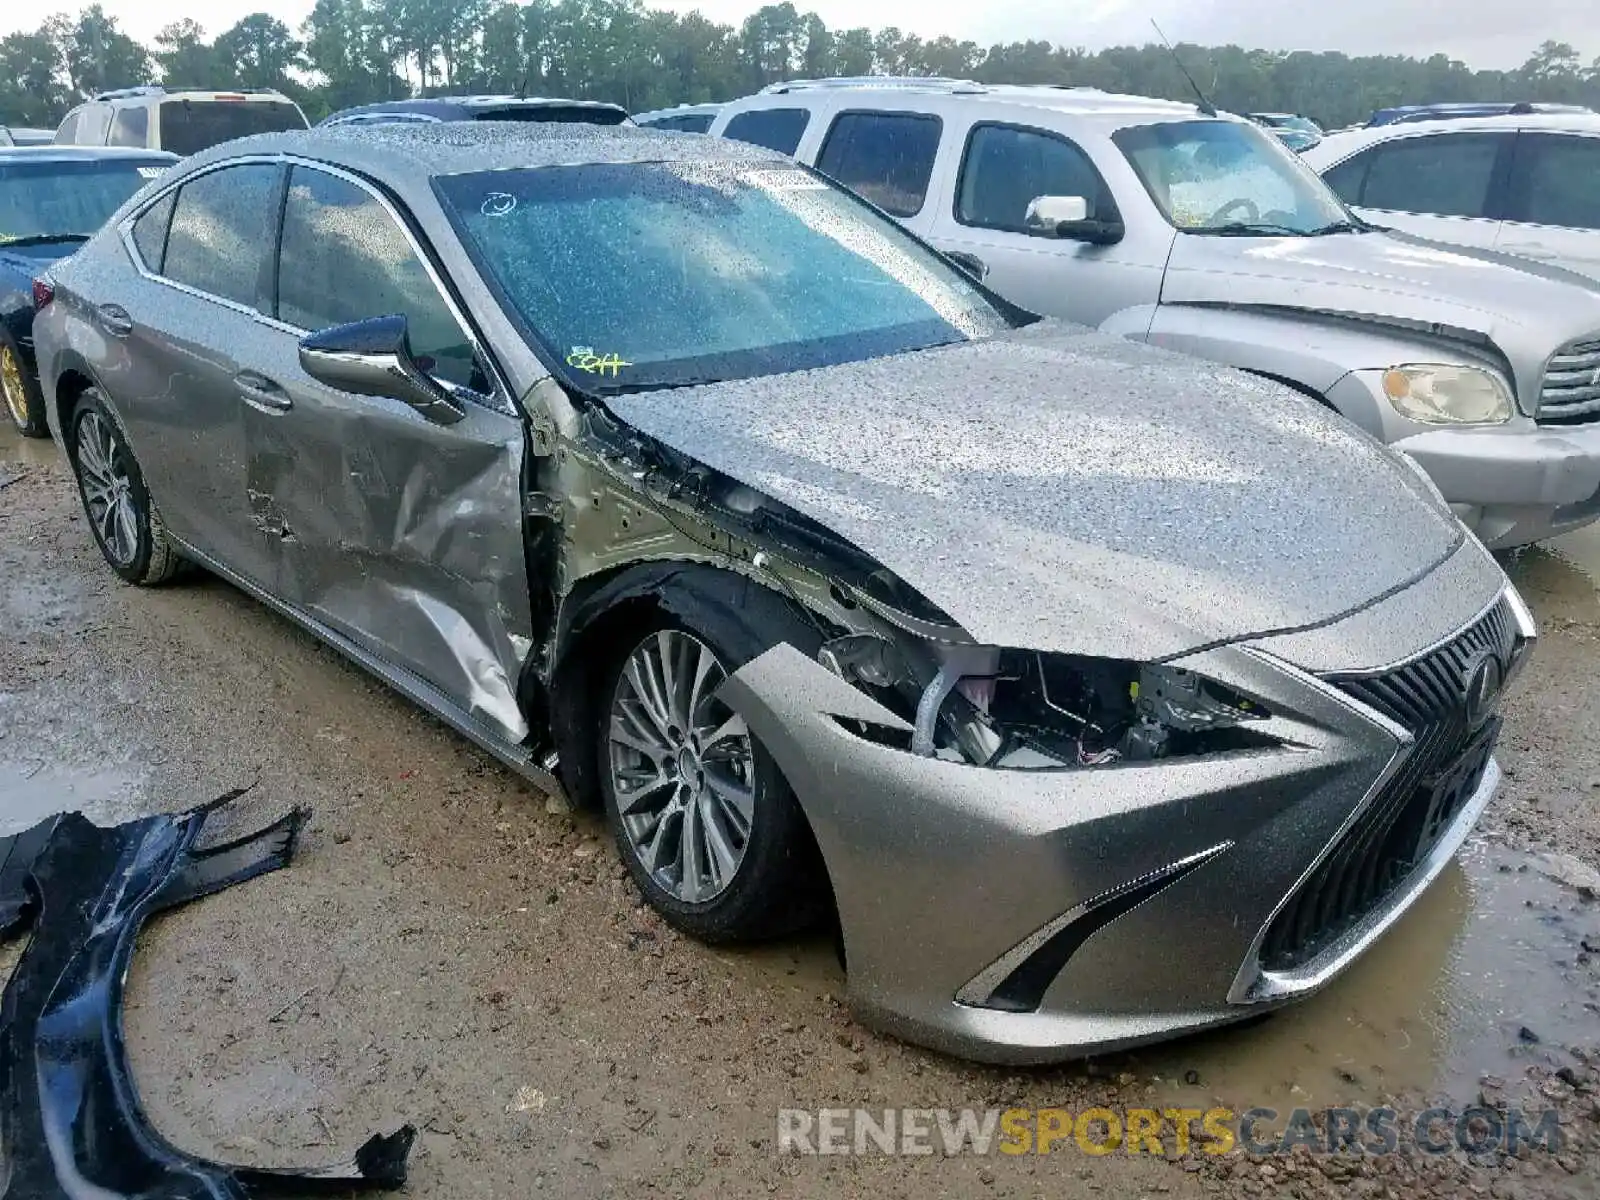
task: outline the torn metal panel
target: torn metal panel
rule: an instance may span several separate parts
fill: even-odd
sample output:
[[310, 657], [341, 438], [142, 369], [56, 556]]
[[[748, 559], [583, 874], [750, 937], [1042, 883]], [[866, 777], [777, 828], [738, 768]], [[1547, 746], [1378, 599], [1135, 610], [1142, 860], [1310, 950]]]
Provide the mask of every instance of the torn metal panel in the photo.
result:
[[173, 1148], [142, 1114], [125, 1052], [121, 1019], [124, 982], [137, 935], [148, 916], [287, 865], [306, 812], [298, 808], [264, 829], [226, 844], [196, 848], [207, 819], [229, 796], [194, 813], [144, 818], [111, 828], [98, 827], [79, 814], [57, 816], [15, 837], [0, 839], [0, 934], [16, 934], [31, 924], [31, 936], [0, 1001], [0, 1163], [0, 1197], [21, 1200], [243, 1200], [261, 1190], [392, 1188], [403, 1185], [414, 1127], [372, 1137], [347, 1161], [300, 1170], [231, 1166], [198, 1158]]

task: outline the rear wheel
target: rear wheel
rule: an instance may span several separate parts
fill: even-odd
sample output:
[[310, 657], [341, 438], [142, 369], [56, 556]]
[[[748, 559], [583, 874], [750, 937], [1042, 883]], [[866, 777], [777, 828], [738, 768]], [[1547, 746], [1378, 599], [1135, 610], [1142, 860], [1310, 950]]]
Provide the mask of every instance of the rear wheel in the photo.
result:
[[817, 914], [821, 862], [797, 801], [775, 764], [739, 717], [714, 695], [725, 678], [754, 654], [740, 654], [749, 631], [700, 629], [663, 621], [635, 639], [609, 672], [598, 724], [599, 770], [607, 815], [625, 864], [650, 903], [677, 928], [703, 940], [717, 942], [753, 940], [790, 932]]
[[109, 566], [127, 582], [142, 585], [159, 585], [174, 576], [183, 562], [169, 538], [147, 490], [136, 459], [99, 393], [91, 388], [84, 393], [71, 414], [68, 445], [85, 512], [96, 541]]
[[48, 437], [43, 400], [36, 383], [26, 371], [20, 350], [11, 335], [0, 329], [0, 392], [11, 420], [20, 433], [28, 437]]

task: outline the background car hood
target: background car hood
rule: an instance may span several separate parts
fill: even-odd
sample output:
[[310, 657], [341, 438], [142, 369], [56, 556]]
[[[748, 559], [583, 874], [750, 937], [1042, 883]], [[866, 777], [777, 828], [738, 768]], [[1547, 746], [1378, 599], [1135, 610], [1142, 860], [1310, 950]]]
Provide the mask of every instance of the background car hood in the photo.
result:
[[609, 398], [607, 407], [636, 429], [789, 506], [847, 538], [948, 613], [980, 643], [1141, 659], [1174, 655], [1201, 645], [1329, 622], [1411, 584], [1447, 558], [1465, 534], [1414, 471], [1372, 439], [1297, 393], [1238, 372], [1074, 326], [1045, 321], [1002, 337], [807, 372]]
[[82, 243], [68, 243], [27, 246], [13, 249], [0, 245], [0, 268], [8, 272], [26, 275], [30, 280], [49, 266], [77, 251]]
[[1566, 342], [1600, 334], [1600, 293], [1593, 281], [1562, 268], [1502, 253], [1461, 247], [1390, 231], [1315, 237], [1241, 238], [1177, 235], [1163, 284], [1161, 303], [1222, 305], [1315, 311], [1375, 320], [1494, 344], [1511, 361], [1519, 396], [1529, 403], [1538, 394], [1543, 367], [1550, 354]]

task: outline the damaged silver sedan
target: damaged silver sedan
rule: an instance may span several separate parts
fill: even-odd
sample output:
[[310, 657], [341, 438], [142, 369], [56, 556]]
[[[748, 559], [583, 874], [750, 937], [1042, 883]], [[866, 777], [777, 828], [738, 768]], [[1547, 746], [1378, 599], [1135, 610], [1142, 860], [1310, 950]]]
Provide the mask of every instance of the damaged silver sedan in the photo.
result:
[[133, 584], [161, 583], [192, 562], [222, 575], [336, 647], [521, 772], [606, 811], [624, 861], [649, 901], [681, 930], [711, 941], [769, 938], [836, 911], [854, 1006], [862, 1019], [956, 1054], [1015, 1063], [1058, 1059], [1244, 1018], [1317, 989], [1369, 946], [1441, 871], [1495, 791], [1499, 698], [1535, 634], [1518, 595], [1417, 469], [1314, 403], [1265, 381], [1012, 309], [873, 209], [804, 168], [753, 146], [639, 130], [487, 124], [314, 130], [239, 141], [185, 160], [40, 284], [36, 337], [51, 429], [77, 471], [89, 525], [113, 570]]

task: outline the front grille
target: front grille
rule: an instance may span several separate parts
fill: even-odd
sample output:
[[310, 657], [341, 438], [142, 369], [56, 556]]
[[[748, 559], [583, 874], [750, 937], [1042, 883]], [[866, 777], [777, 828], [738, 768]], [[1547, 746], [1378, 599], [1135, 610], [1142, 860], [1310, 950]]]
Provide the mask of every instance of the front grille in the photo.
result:
[[1485, 651], [1496, 655], [1504, 673], [1510, 666], [1517, 636], [1516, 622], [1508, 602], [1504, 599], [1444, 646], [1391, 671], [1375, 676], [1327, 676], [1328, 682], [1411, 731], [1415, 744], [1392, 776], [1321, 861], [1270, 924], [1260, 950], [1261, 965], [1268, 970], [1288, 970], [1308, 962], [1377, 907], [1415, 871], [1475, 791], [1489, 762], [1499, 724], [1493, 713], [1480, 713], [1476, 726], [1468, 718], [1466, 695], [1468, 677]]
[[1540, 403], [1537, 419], [1540, 424], [1561, 425], [1581, 424], [1600, 420], [1600, 337], [1568, 344], [1549, 361], [1542, 385]]

